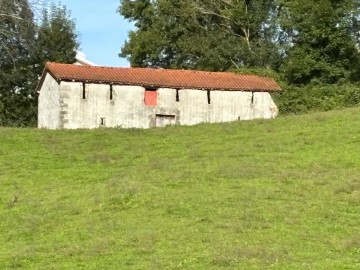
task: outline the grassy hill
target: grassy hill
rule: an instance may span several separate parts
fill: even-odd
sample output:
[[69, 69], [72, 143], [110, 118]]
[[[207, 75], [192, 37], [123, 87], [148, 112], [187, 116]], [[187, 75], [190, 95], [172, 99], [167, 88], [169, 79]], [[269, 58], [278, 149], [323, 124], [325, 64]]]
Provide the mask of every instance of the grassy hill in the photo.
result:
[[145, 130], [100, 129], [96, 130], [54, 131], [31, 129], [0, 129], [0, 269], [248, 269], [360, 269], [360, 108], [308, 115], [284, 117], [268, 121], [258, 121]]

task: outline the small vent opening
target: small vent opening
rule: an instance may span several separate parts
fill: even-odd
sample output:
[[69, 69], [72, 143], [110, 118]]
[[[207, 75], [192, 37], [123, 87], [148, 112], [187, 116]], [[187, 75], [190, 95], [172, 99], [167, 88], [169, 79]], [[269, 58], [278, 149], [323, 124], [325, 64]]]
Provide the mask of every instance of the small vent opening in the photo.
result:
[[100, 120], [100, 126], [105, 126], [106, 122], [105, 119], [106, 121], [105, 117], [101, 117]]

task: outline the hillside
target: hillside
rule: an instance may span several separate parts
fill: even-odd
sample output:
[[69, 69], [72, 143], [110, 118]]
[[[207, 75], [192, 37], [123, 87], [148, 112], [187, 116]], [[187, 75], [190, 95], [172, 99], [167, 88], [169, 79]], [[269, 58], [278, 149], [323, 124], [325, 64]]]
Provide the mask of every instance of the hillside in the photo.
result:
[[32, 129], [0, 129], [0, 269], [248, 269], [360, 269], [360, 183], [359, 176], [360, 154], [360, 108], [337, 111], [300, 116], [290, 116], [268, 121], [257, 121], [145, 130], [102, 129], [98, 130], [52, 131]]

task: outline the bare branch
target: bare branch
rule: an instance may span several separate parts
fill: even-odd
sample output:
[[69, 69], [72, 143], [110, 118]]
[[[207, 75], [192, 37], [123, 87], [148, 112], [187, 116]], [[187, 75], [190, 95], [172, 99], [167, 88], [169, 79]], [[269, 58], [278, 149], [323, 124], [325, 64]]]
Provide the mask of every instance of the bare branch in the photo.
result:
[[230, 59], [233, 65], [238, 69], [240, 69], [240, 66], [236, 64], [234, 60], [232, 59]]
[[[195, 9], [202, 14], [215, 16], [219, 18], [224, 20], [224, 22], [220, 24], [220, 28], [221, 27], [227, 32], [239, 38], [244, 39], [250, 52], [252, 51], [250, 40], [251, 39], [250, 34], [250, 27], [244, 24], [240, 24], [232, 19], [230, 16], [227, 16], [219, 10], [220, 11], [215, 11], [215, 7], [210, 6], [212, 5], [201, 6], [198, 4], [194, 4]], [[224, 6], [225, 4], [224, 10], [230, 10], [230, 9], [235, 7], [235, 5], [232, 0], [218, 0], [218, 2], [221, 2]], [[232, 27], [231, 28], [231, 24], [236, 26], [241, 30], [242, 34], [236, 33]], [[248, 9], [248, 5], [244, 2], [245, 13], [247, 16], [249, 11]], [[221, 5], [216, 5], [216, 9], [217, 7]]]

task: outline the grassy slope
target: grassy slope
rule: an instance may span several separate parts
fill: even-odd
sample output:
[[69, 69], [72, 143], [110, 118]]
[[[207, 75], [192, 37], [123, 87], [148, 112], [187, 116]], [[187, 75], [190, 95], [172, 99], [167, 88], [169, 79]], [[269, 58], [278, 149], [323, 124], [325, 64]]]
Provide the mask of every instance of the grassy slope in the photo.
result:
[[259, 121], [146, 130], [127, 130], [113, 129], [66, 131], [51, 131], [31, 129], [0, 129], [0, 269], [267, 269], [360, 269], [360, 184], [359, 175], [360, 155], [360, 108], [301, 116], [284, 117], [269, 121]]

